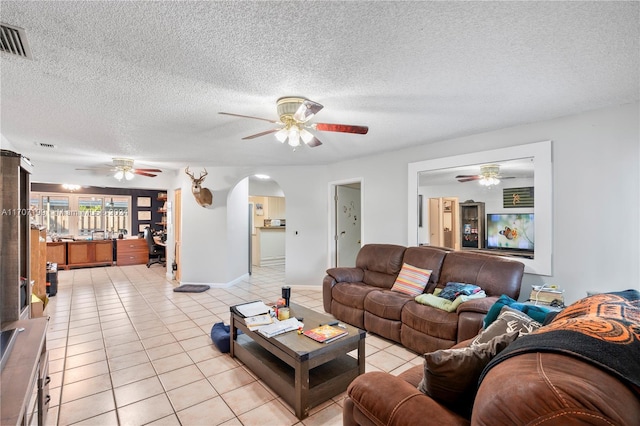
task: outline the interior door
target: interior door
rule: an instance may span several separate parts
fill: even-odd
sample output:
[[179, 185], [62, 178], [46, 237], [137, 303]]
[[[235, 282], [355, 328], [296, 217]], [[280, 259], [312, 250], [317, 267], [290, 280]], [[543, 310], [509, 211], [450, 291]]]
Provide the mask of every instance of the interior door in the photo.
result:
[[174, 195], [174, 225], [175, 247], [175, 258], [174, 263], [172, 267], [175, 273], [175, 278], [179, 283], [181, 279], [181, 263], [180, 259], [181, 249], [181, 189], [176, 189]]
[[442, 241], [441, 234], [440, 230], [442, 229], [441, 223], [440, 204], [440, 198], [429, 198], [429, 244], [432, 246], [442, 246]]
[[356, 257], [361, 247], [361, 194], [360, 183], [336, 186], [335, 203], [336, 215], [336, 267], [342, 266], [349, 267], [355, 266]]

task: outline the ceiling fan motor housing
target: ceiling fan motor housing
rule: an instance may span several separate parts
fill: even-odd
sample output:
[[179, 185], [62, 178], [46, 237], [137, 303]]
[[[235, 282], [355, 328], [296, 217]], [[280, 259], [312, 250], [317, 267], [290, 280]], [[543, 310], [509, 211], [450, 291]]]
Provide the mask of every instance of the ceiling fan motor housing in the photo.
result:
[[277, 100], [277, 113], [280, 118], [281, 122], [285, 123], [288, 121], [293, 119], [293, 116], [302, 104], [306, 99], [301, 97], [284, 97]]

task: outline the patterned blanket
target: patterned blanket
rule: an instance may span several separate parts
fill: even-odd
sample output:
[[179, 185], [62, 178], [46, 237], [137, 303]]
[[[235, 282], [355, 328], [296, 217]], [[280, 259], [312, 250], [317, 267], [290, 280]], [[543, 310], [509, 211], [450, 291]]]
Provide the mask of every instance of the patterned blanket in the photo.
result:
[[542, 327], [533, 333], [520, 337], [492, 360], [484, 370], [480, 378], [480, 383], [488, 371], [505, 359], [527, 352], [552, 352], [568, 354], [590, 362], [614, 374], [624, 381], [640, 387], [640, 293], [636, 290], [626, 290], [626, 291], [598, 294], [583, 299], [567, 307], [557, 315], [549, 325]]

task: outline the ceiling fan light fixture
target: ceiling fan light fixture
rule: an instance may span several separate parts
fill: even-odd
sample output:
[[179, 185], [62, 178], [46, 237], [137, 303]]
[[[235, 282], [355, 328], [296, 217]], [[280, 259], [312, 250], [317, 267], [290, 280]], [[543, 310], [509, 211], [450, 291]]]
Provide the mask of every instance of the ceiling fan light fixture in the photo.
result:
[[134, 174], [131, 170], [127, 170], [124, 172], [124, 176], [126, 180], [131, 180], [133, 179], [135, 175]]
[[278, 131], [275, 134], [276, 139], [282, 143], [285, 143], [289, 135], [288, 129], [284, 128], [283, 128]]
[[117, 170], [114, 175], [114, 178], [118, 180], [122, 180], [124, 176], [124, 171], [122, 170]]
[[300, 129], [296, 126], [292, 126], [289, 130], [289, 135], [288, 139], [289, 141], [289, 145], [293, 147], [296, 147], [300, 145]]
[[498, 178], [490, 176], [486, 177], [484, 177], [480, 179], [479, 183], [484, 186], [490, 187], [491, 186], [497, 185], [501, 182]]

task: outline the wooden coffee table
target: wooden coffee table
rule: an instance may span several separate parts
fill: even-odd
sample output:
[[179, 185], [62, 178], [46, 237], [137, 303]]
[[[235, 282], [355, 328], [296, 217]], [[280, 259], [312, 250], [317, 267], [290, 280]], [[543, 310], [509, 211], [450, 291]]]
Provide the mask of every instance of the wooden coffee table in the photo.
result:
[[[346, 324], [348, 335], [327, 344], [318, 343], [310, 338], [293, 331], [269, 338], [248, 329], [245, 324], [243, 316], [232, 305], [230, 324], [231, 337], [230, 353], [232, 357], [236, 357], [294, 408], [296, 416], [300, 419], [307, 417], [310, 409], [346, 390], [351, 381], [365, 372], [365, 331]], [[291, 317], [303, 318], [305, 331], [334, 320], [335, 318], [292, 303], [290, 305]], [[347, 355], [357, 349], [357, 358]], [[238, 329], [244, 333], [238, 335]]]

